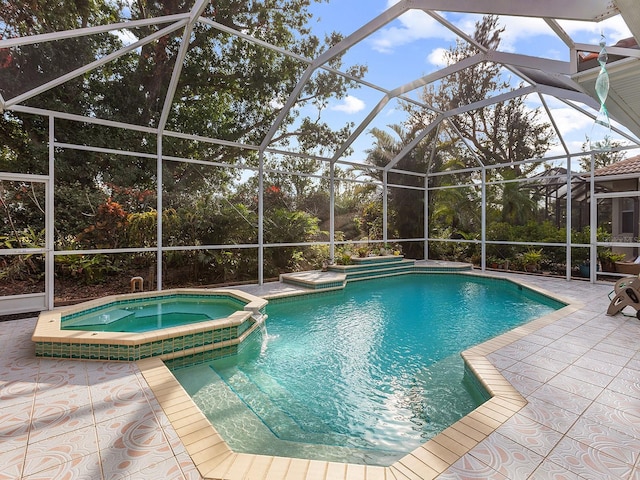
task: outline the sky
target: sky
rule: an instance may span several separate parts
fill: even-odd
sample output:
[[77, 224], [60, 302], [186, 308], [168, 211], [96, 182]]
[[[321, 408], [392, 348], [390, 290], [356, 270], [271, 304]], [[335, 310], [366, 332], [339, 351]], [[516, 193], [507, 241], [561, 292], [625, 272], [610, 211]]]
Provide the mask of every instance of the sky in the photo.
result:
[[[344, 57], [344, 65], [365, 64], [369, 69], [364, 79], [390, 90], [443, 67], [443, 52], [455, 44], [457, 36], [422, 11], [411, 11], [396, 19], [349, 50]], [[569, 61], [569, 50], [542, 19], [503, 17], [499, 21], [505, 28], [500, 49], [504, 51], [565, 61]], [[332, 29], [347, 36], [394, 4], [398, 0], [333, 0], [326, 3], [312, 4], [310, 10], [315, 14], [311, 24], [315, 34], [321, 36]], [[329, 123], [351, 121], [359, 124], [384, 95], [378, 91], [364, 87], [350, 92], [346, 98], [332, 102], [323, 116]], [[559, 22], [576, 42], [597, 45], [604, 34], [607, 46], [631, 35], [621, 18], [617, 16], [599, 23], [567, 21]], [[575, 150], [579, 150], [594, 121], [553, 99], [546, 97], [557, 124], [566, 140]], [[367, 129], [401, 122], [404, 118], [394, 101], [390, 103]], [[482, 18], [476, 14], [441, 14], [448, 20], [467, 33], [472, 34], [475, 23]], [[361, 159], [373, 141], [371, 135], [363, 135], [354, 145], [355, 152], [351, 160]], [[528, 100], [533, 108], [540, 106], [537, 96], [531, 96]], [[551, 153], [563, 153], [558, 144]]]

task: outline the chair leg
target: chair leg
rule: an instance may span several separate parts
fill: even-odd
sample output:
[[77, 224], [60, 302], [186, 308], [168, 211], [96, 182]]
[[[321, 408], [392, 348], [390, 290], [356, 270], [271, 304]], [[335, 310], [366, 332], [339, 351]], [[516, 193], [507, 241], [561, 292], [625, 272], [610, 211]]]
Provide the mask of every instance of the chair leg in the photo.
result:
[[630, 287], [619, 291], [610, 303], [607, 311], [607, 315], [614, 315], [623, 310], [627, 306], [631, 306], [637, 310], [640, 310], [640, 293], [636, 290]]

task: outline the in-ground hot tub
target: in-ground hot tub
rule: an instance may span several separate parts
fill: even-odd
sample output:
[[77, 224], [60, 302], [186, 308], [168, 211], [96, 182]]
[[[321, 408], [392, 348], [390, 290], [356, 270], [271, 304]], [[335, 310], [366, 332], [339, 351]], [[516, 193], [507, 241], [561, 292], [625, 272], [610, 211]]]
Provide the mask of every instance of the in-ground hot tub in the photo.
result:
[[41, 313], [32, 338], [36, 346], [36, 355], [43, 357], [127, 361], [134, 361], [155, 356], [171, 358], [188, 354], [193, 356], [208, 351], [210, 359], [236, 354], [239, 344], [255, 330], [265, 319], [263, 311], [268, 301], [237, 290], [174, 289], [157, 292], [145, 292], [113, 296]]

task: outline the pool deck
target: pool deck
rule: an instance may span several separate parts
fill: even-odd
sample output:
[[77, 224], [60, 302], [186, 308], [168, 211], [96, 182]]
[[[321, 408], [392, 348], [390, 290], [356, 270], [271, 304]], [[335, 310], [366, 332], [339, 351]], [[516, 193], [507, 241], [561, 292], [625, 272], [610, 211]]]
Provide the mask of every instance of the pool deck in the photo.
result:
[[[450, 428], [391, 467], [386, 468], [231, 453], [211, 435], [212, 427], [187, 404], [155, 359], [131, 363], [60, 360], [35, 357], [31, 338], [36, 318], [0, 323], [0, 463], [0, 479], [200, 479], [208, 461], [212, 467], [206, 478], [251, 479], [446, 479], [627, 479], [640, 478], [640, 322], [634, 317], [605, 315], [612, 286], [537, 276], [495, 273], [570, 299], [573, 306], [560, 315], [544, 317], [466, 352], [499, 400]], [[272, 284], [245, 289], [255, 295], [274, 295], [297, 288], [290, 285]], [[213, 450], [222, 455], [214, 462]]]

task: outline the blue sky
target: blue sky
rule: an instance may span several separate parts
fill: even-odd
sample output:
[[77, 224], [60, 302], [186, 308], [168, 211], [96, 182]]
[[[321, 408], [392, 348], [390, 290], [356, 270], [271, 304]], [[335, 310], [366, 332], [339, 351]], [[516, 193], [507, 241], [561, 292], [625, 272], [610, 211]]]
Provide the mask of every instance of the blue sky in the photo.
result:
[[[455, 43], [456, 36], [422, 11], [412, 11], [395, 20], [347, 52], [344, 58], [345, 65], [357, 63], [367, 64], [369, 71], [364, 79], [388, 89], [394, 88], [443, 67], [442, 52]], [[540, 19], [503, 17], [500, 23], [506, 27], [500, 50], [567, 61], [569, 57], [569, 50], [557, 37], [546, 23]], [[347, 36], [395, 3], [395, 0], [335, 0], [328, 3], [312, 4], [311, 10], [315, 15], [312, 26], [316, 34], [321, 35], [326, 31], [336, 30]], [[604, 33], [608, 46], [631, 35], [619, 16], [599, 23], [563, 21], [559, 22], [576, 42], [596, 45]], [[366, 88], [351, 91], [347, 99], [334, 102], [323, 116], [327, 120], [360, 122], [381, 98], [382, 93]], [[565, 105], [547, 98], [560, 129], [572, 145], [582, 145], [593, 121]], [[475, 22], [481, 18], [477, 15], [455, 14], [444, 14], [445, 18], [467, 33], [473, 33]], [[372, 126], [383, 127], [387, 124], [400, 123], [403, 117], [392, 102], [378, 117]], [[352, 160], [361, 159], [363, 150], [371, 145], [371, 136], [365, 135], [354, 145], [356, 152]], [[537, 98], [531, 97], [532, 107], [539, 106]], [[561, 149], [557, 148], [553, 152], [560, 153]]]

